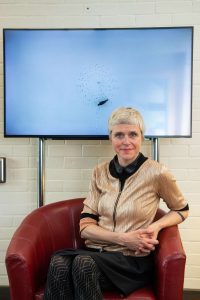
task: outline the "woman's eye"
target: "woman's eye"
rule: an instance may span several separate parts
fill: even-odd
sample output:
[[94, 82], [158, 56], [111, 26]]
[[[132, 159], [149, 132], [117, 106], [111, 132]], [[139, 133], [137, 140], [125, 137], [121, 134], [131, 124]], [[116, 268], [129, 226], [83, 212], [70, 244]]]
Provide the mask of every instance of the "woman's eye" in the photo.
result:
[[[114, 137], [118, 139], [124, 139], [126, 135], [126, 134], [125, 134], [121, 132], [118, 132], [114, 134]], [[131, 132], [127, 134], [127, 136], [132, 139], [136, 138], [138, 135], [136, 132]]]
[[119, 139], [123, 139], [124, 137], [125, 136], [121, 133], [117, 133], [116, 132], [115, 137]]
[[133, 138], [137, 137], [137, 133], [135, 132], [131, 132], [129, 135], [130, 138]]

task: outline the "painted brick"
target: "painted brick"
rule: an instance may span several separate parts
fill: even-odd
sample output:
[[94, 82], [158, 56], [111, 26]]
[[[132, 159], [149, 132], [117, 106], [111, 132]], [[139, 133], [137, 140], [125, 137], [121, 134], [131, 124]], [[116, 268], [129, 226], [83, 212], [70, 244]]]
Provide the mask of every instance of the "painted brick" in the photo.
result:
[[110, 15], [117, 15], [118, 13], [118, 5], [115, 3], [110, 4], [109, 2], [105, 3], [92, 3], [84, 5], [84, 8], [83, 13], [89, 15], [105, 15], [103, 16]]
[[198, 121], [194, 121], [193, 124], [193, 132], [196, 133], [200, 133], [200, 121], [196, 120]]
[[198, 288], [200, 285], [200, 279], [196, 278], [193, 278], [191, 272], [190, 274], [186, 274], [190, 276], [188, 277], [186, 277], [184, 281], [184, 287], [185, 289], [194, 290], [199, 290]]
[[191, 205], [190, 210], [190, 216], [197, 217], [199, 217], [200, 205], [199, 203], [193, 203], [191, 200], [190, 202]]
[[[35, 202], [36, 204], [37, 194], [35, 190], [33, 193], [29, 191], [30, 192], [25, 191], [23, 192], [21, 191], [12, 193], [14, 192], [9, 190], [8, 191], [4, 191], [4, 193], [1, 189], [0, 196], [0, 204], [2, 204], [7, 203], [9, 207], [11, 202], [12, 204], [12, 205], [16, 206], [19, 204], [27, 204], [27, 200], [31, 201], [29, 202]], [[8, 214], [9, 216], [9, 213]]]
[[64, 190], [68, 192], [87, 192], [89, 187], [89, 180], [69, 180], [64, 183]]
[[[0, 146], [1, 144], [4, 145], [18, 145], [16, 144], [20, 145], [21, 148], [21, 145], [24, 145], [22, 144], [26, 145], [30, 144], [30, 139], [28, 138], [3, 138], [3, 134], [2, 137], [0, 140]], [[2, 112], [3, 114], [3, 111]]]
[[0, 263], [0, 275], [2, 275], [6, 273], [6, 270], [5, 263]]
[[184, 167], [186, 169], [199, 169], [200, 167], [200, 158], [182, 158], [176, 157], [178, 158], [169, 157], [169, 167], [171, 168], [182, 169]]
[[[200, 120], [200, 109], [196, 109], [193, 113], [193, 118], [194, 122], [196, 119], [197, 121]], [[198, 139], [198, 134], [197, 137]], [[195, 135], [196, 135], [196, 134], [195, 133]]]
[[119, 28], [128, 27], [134, 27], [136, 25], [135, 18], [131, 15], [120, 15], [116, 17], [117, 16], [112, 16], [108, 15], [110, 16], [101, 16], [100, 19], [100, 27], [106, 28], [110, 28], [121, 27]]
[[111, 146], [97, 146], [99, 147], [91, 146], [83, 146], [83, 156], [92, 157], [110, 156], [112, 157], [114, 153], [113, 150]]
[[194, 157], [199, 157], [200, 151], [200, 146], [192, 146], [191, 144], [190, 149], [190, 156], [192, 157], [196, 156]]
[[[2, 275], [0, 276], [1, 280], [1, 286], [8, 286], [9, 284], [8, 279], [6, 275]], [[6, 274], [6, 272], [3, 273]]]
[[64, 160], [64, 166], [65, 168], [76, 169], [84, 169], [93, 168], [97, 163], [98, 162], [96, 158], [90, 157], [79, 157], [75, 159], [74, 158], [70, 158], [66, 157]]
[[1, 240], [1, 244], [0, 242], [1, 247], [1, 251], [3, 251], [5, 253], [7, 249], [10, 242], [7, 238], [6, 240]]
[[[200, 247], [199, 231], [200, 209], [199, 200], [200, 192], [199, 188], [200, 180], [200, 122], [200, 53], [199, 49], [200, 41], [200, 2], [196, 0], [192, 1], [188, 0], [158, 0], [126, 0], [30, 0], [0, 0], [0, 29], [8, 27], [13, 28], [75, 28], [118, 27], [175, 26], [194, 25], [194, 52], [193, 87], [193, 137], [189, 139], [159, 139], [160, 149], [159, 148], [160, 161], [165, 163], [172, 171], [176, 177], [190, 206], [190, 214], [188, 219], [179, 226], [183, 243], [187, 256], [186, 271], [184, 289], [199, 289], [200, 283], [199, 271], [200, 265], [199, 259]], [[0, 185], [0, 225], [2, 232], [0, 236], [0, 263], [4, 256], [12, 234], [23, 218], [31, 211], [37, 207], [37, 161], [38, 139], [8, 139], [3, 137], [3, 71], [2, 30], [0, 30], [0, 156], [7, 157], [7, 182]], [[113, 151], [109, 141], [59, 141], [47, 140], [45, 144], [45, 204], [71, 198], [83, 197], [87, 195], [88, 187], [92, 169], [96, 164], [106, 160], [110, 160], [113, 156]], [[0, 279], [1, 285], [9, 285], [4, 265], [0, 265]], [[142, 150], [146, 156], [151, 157], [151, 145], [150, 141], [145, 141]], [[164, 209], [168, 210], [165, 205], [161, 204]]]
[[[13, 219], [13, 225], [15, 228], [19, 226], [25, 217], [26, 216], [14, 216]], [[37, 208], [36, 207], [35, 205], [33, 209]]]
[[172, 23], [172, 19], [170, 14], [166, 15], [165, 14], [159, 15], [151, 14], [153, 15], [143, 15], [143, 12], [142, 15], [139, 15], [135, 17], [135, 22], [137, 25], [138, 26], [145, 27], [168, 26]]
[[97, 140], [67, 140], [66, 143], [68, 145], [99, 145], [101, 141]]
[[82, 192], [78, 191], [72, 192], [65, 191], [63, 192], [46, 192], [45, 195], [45, 204], [57, 202], [62, 200], [73, 199], [80, 197], [84, 197], [85, 198], [87, 193], [86, 192]]
[[200, 229], [182, 229], [181, 232], [181, 236], [183, 240], [187, 240], [193, 242], [198, 242], [199, 240], [200, 233]]
[[64, 165], [64, 158], [62, 157], [46, 157], [45, 160], [45, 165], [47, 169], [51, 169], [58, 168], [62, 169]]
[[21, 192], [28, 191], [28, 181], [26, 180], [13, 180], [8, 182], [7, 182], [3, 184], [1, 184], [1, 193], [2, 191], [4, 192], [6, 191], [10, 192], [8, 191], [17, 192]]
[[188, 255], [199, 254], [200, 252], [200, 242], [183, 242], [183, 245], [185, 250], [187, 254]]
[[6, 159], [7, 170], [8, 169], [24, 168], [28, 168], [29, 164], [29, 158], [27, 157], [12, 157], [14, 156], [11, 157]]
[[199, 195], [198, 193], [194, 193], [191, 191], [186, 193], [185, 194], [186, 198], [189, 199], [189, 200], [192, 205], [192, 208], [194, 205], [198, 205], [199, 203]]
[[81, 156], [82, 152], [82, 146], [80, 145], [66, 145], [54, 146], [52, 145], [48, 147], [48, 150], [47, 155], [51, 156], [55, 156], [59, 157], [59, 156], [63, 157], [67, 156], [68, 157], [77, 157]]
[[100, 164], [104, 162], [109, 161], [114, 157], [112, 156], [108, 157], [103, 157], [102, 159], [102, 157], [98, 159], [98, 164]]
[[13, 217], [11, 216], [1, 216], [0, 221], [0, 227], [11, 227], [13, 223]]
[[170, 2], [170, 6], [168, 2], [169, 1], [164, 1], [166, 2], [158, 2], [156, 5], [156, 13], [160, 14], [165, 13], [170, 14], [168, 13], [172, 14], [189, 13], [193, 11], [192, 1], [182, 1], [181, 5], [180, 6], [180, 1], [176, 1]]
[[12, 150], [11, 146], [5, 145], [7, 146], [1, 145], [0, 148], [0, 156], [5, 157], [11, 156], [12, 152]]
[[80, 170], [62, 169], [51, 169], [46, 171], [46, 175], [45, 176], [46, 180], [64, 180], [77, 179], [81, 179], [81, 174]]
[[7, 180], [8, 181], [17, 180], [21, 179], [19, 180], [28, 180], [37, 179], [37, 170], [35, 169], [25, 169], [19, 168], [21, 169], [9, 169], [7, 172], [7, 176], [6, 174]]
[[174, 146], [170, 145], [160, 145], [160, 151], [162, 154], [162, 156], [166, 156], [179, 157], [187, 157], [189, 152], [189, 147], [184, 145], [179, 146], [173, 145]]
[[49, 192], [54, 191], [52, 192], [59, 191], [63, 191], [63, 181], [55, 180], [46, 180], [45, 182], [45, 186], [46, 188]]
[[[25, 201], [22, 205], [21, 203], [19, 204], [17, 203], [14, 205], [7, 201], [7, 203], [6, 204], [2, 203], [4, 204], [1, 203], [1, 211], [3, 211], [4, 215], [13, 215], [11, 216], [18, 215], [24, 216], [29, 213], [30, 213], [30, 204], [26, 204]], [[14, 195], [13, 196], [14, 198]], [[2, 237], [1, 238], [2, 240]]]
[[31, 3], [19, 4], [15, 3], [17, 4], [1, 4], [1, 10], [0, 15], [5, 16], [3, 17], [20, 16], [39, 16], [37, 15], [46, 16], [50, 16], [54, 15], [58, 16], [66, 15], [64, 16], [71, 15], [79, 15], [83, 14], [83, 12], [84, 6], [79, 4], [58, 4], [60, 3], [54, 4], [47, 4], [49, 5], [41, 4], [40, 5]]
[[9, 227], [10, 228], [6, 227], [1, 227], [0, 229], [0, 233], [1, 239], [10, 239], [12, 237], [15, 230], [15, 228]]
[[183, 192], [183, 193], [193, 191], [195, 194], [195, 192], [198, 193], [199, 191], [199, 182], [197, 181], [191, 181], [187, 180], [186, 182], [184, 181], [179, 181], [178, 183], [181, 188]]
[[29, 157], [28, 160], [28, 167], [32, 169], [36, 169], [38, 166], [38, 157]]
[[196, 108], [199, 109], [200, 107], [200, 105], [199, 96], [195, 96], [197, 97], [193, 97], [193, 106], [195, 110]]
[[[193, 274], [193, 278], [200, 279], [200, 267], [191, 265], [192, 266], [186, 265], [186, 274]], [[199, 256], [196, 256], [196, 262], [199, 258]]]
[[200, 219], [197, 215], [196, 218], [190, 210], [189, 215], [189, 216], [183, 223], [179, 224], [179, 226], [181, 230], [184, 229], [195, 229], [200, 228]]
[[192, 133], [192, 138], [183, 138], [171, 139], [172, 146], [173, 145], [196, 145], [200, 144], [200, 134], [198, 133]]
[[36, 156], [37, 154], [37, 150], [35, 146], [30, 145], [24, 146], [16, 145], [12, 147], [12, 151], [14, 156]]
[[196, 169], [196, 170], [191, 169], [189, 170], [188, 171], [188, 175], [191, 180], [198, 180], [199, 182], [200, 176], [200, 169]]
[[[184, 26], [188, 26], [199, 25], [200, 23], [199, 14], [192, 13], [188, 12], [189, 13], [185, 12], [185, 13], [174, 14], [172, 17], [172, 22], [174, 26], [182, 26], [184, 23]], [[195, 57], [196, 59], [197, 55], [195, 48], [194, 51]]]
[[4, 251], [0, 251], [0, 263], [4, 263], [5, 261], [5, 255]]
[[179, 170], [175, 169], [171, 169], [170, 171], [172, 172], [175, 177], [177, 181], [181, 181], [188, 180], [188, 178], [190, 178], [188, 175], [188, 170], [184, 169], [177, 169]]
[[124, 2], [119, 4], [119, 7], [120, 15], [124, 15], [122, 14], [129, 15], [146, 14], [150, 14], [155, 13], [155, 4], [153, 1], [147, 2], [149, 1], [141, 1], [136, 3], [134, 2], [124, 3]]
[[[196, 266], [196, 262], [200, 260], [200, 254], [195, 254], [191, 255], [188, 255], [187, 260], [188, 265], [187, 270], [189, 271], [190, 269], [190, 273], [194, 275], [198, 278], [200, 278], [200, 267]], [[198, 269], [198, 273], [195, 275], [195, 273], [195, 271], [196, 273]], [[193, 270], [191, 269], [189, 268], [193, 268]], [[195, 265], [195, 269], [194, 267]]]
[[81, 173], [81, 178], [84, 180], [89, 180], [90, 181], [92, 174], [92, 170], [82, 170]]

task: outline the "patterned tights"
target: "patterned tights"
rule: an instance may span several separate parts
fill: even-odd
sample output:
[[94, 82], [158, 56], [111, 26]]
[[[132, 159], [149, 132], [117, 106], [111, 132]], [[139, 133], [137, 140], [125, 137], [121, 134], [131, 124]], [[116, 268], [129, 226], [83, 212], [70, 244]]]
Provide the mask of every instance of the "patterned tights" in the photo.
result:
[[111, 284], [109, 284], [107, 279], [103, 275], [98, 268], [98, 267], [92, 257], [88, 255], [66, 256], [54, 255], [51, 260], [47, 280], [47, 284], [45, 289], [44, 300], [101, 300], [103, 299], [101, 290], [111, 288]]

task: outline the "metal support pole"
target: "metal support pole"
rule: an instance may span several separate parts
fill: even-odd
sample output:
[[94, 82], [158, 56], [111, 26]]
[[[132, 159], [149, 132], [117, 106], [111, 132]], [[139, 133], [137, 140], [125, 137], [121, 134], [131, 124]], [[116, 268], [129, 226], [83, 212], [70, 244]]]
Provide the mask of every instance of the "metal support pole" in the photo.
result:
[[38, 145], [38, 197], [37, 206], [40, 207], [44, 205], [44, 140], [43, 138], [39, 138]]
[[152, 138], [152, 156], [154, 160], [159, 161], [159, 147], [158, 138]]

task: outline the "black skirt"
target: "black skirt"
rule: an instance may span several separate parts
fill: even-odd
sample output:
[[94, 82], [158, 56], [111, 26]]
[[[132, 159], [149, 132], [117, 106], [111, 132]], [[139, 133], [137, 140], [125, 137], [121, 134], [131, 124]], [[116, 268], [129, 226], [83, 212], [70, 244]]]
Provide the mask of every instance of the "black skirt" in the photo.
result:
[[100, 270], [108, 279], [117, 290], [122, 294], [127, 295], [137, 289], [142, 287], [146, 285], [152, 281], [154, 268], [154, 264], [153, 253], [147, 256], [141, 257], [129, 256], [125, 256], [120, 252], [115, 252], [105, 251], [101, 252], [89, 249], [66, 249], [58, 251], [53, 255], [71, 256], [82, 255], [89, 255], [94, 259]]

